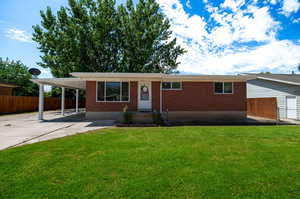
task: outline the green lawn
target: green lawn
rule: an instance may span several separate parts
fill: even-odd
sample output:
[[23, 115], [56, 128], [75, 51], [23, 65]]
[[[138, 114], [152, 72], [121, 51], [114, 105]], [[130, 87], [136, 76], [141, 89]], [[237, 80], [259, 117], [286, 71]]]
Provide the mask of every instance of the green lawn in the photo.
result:
[[139, 128], [114, 128], [18, 147], [0, 152], [0, 198], [26, 198], [30, 199], [41, 198], [69, 198], [73, 199], [98, 198], [103, 199], [126, 198], [146, 199], [153, 198], [214, 198], [219, 199], [230, 198], [281, 198], [300, 198], [300, 127], [293, 126], [247, 127], [183, 127]]

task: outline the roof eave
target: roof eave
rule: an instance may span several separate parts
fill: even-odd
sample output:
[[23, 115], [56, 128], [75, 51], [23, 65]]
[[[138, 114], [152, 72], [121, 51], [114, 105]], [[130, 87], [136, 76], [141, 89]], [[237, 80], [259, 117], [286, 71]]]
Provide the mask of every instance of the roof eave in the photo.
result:
[[268, 78], [257, 76], [258, 79], [266, 80], [271, 81], [282, 83], [293, 85], [295, 85], [300, 86], [300, 83], [287, 81], [275, 79], [273, 78]]

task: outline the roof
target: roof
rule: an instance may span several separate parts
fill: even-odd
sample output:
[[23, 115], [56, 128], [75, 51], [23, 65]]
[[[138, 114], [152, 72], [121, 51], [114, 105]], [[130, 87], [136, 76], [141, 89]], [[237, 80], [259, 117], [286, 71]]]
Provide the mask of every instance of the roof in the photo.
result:
[[151, 73], [109, 73], [87, 72], [75, 72], [70, 74], [75, 77], [69, 78], [46, 78], [32, 79], [31, 81], [35, 82], [35, 83], [55, 86], [62, 87], [77, 89], [86, 89], [86, 81], [90, 80], [91, 81], [104, 81], [102, 80], [111, 81], [134, 81], [149, 80], [156, 81], [154, 80], [161, 81], [205, 81], [224, 81], [237, 82], [246, 81], [250, 78], [245, 75], [189, 75], [173, 74]]
[[48, 85], [62, 87], [77, 89], [85, 89], [86, 87], [85, 80], [83, 80], [79, 78], [40, 78], [38, 79], [31, 79], [31, 81], [35, 82], [35, 83]]
[[19, 87], [19, 86], [13, 83], [0, 82], [0, 87], [4, 87], [13, 88]]
[[296, 85], [300, 85], [300, 74], [263, 74], [247, 73], [248, 76], [256, 77], [257, 79], [261, 79], [271, 81], [283, 83], [287, 84]]
[[174, 74], [152, 73], [109, 73], [87, 72], [75, 72], [70, 74], [72, 75], [72, 76], [87, 80], [137, 80], [157, 80], [161, 81], [162, 80], [193, 81], [245, 81], [249, 79], [249, 77], [248, 76], [240, 75], [190, 75]]

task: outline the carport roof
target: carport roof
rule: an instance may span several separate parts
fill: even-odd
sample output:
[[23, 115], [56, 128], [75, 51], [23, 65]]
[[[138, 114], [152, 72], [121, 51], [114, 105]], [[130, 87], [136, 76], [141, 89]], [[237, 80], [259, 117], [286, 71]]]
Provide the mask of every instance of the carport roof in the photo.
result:
[[85, 89], [86, 87], [86, 81], [79, 78], [42, 78], [40, 79], [34, 79], [30, 80], [32, 81], [39, 84], [49, 85], [53, 86], [69, 88], [78, 89]]

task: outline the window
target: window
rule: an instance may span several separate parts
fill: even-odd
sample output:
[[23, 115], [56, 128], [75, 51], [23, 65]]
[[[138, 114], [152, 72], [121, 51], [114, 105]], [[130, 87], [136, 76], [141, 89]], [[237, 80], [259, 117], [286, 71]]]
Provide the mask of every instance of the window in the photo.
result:
[[129, 101], [129, 83], [127, 82], [97, 82], [97, 101], [120, 102], [123, 101]]
[[181, 82], [163, 82], [162, 85], [162, 89], [165, 90], [178, 90], [182, 89], [182, 87]]
[[231, 82], [224, 82], [224, 93], [233, 93], [233, 83]]
[[214, 92], [217, 94], [232, 94], [233, 92], [233, 83], [231, 82], [215, 82], [214, 85]]

